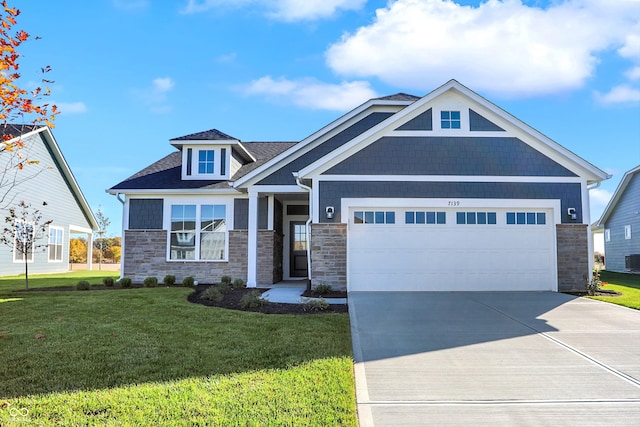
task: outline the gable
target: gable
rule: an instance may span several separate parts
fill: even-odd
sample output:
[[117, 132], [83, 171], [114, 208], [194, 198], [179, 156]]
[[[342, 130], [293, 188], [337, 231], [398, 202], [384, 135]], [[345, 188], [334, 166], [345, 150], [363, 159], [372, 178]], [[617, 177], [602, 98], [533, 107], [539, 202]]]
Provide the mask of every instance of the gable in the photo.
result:
[[296, 183], [293, 174], [313, 162], [321, 158], [327, 154], [385, 120], [393, 114], [389, 112], [374, 112], [353, 124], [321, 144], [288, 163], [257, 183], [260, 185], [295, 185]]
[[[617, 197], [617, 201], [611, 210], [605, 223], [605, 227], [609, 228], [616, 225], [627, 225], [633, 223], [640, 227], [640, 215], [637, 213], [640, 212], [640, 173], [635, 173], [628, 181], [625, 187]], [[640, 229], [636, 231], [640, 232]]]
[[517, 138], [509, 137], [406, 137], [390, 136], [381, 138], [329, 169], [323, 174], [388, 175], [467, 175], [490, 176], [577, 176], [566, 168], [537, 151]]

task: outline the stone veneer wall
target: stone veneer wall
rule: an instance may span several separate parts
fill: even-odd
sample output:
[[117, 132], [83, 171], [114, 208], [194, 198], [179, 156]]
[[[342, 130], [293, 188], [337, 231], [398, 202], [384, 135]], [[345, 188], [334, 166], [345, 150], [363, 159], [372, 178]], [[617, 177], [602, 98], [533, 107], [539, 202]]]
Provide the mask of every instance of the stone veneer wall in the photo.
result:
[[587, 225], [581, 224], [556, 224], [557, 250], [558, 284], [558, 292], [586, 291], [586, 283], [589, 272], [589, 261]]
[[[124, 276], [130, 278], [137, 283], [141, 283], [146, 277], [155, 276], [161, 281], [166, 274], [175, 275], [178, 282], [187, 276], [192, 276], [202, 284], [217, 283], [222, 276], [226, 275], [247, 280], [248, 234], [247, 230], [229, 230], [229, 262], [179, 261], [166, 261], [167, 230], [125, 230]], [[278, 277], [278, 266], [281, 273], [281, 254], [278, 262], [277, 254], [278, 238], [274, 231], [260, 230], [258, 236], [258, 285], [264, 285], [271, 284], [282, 279]]]
[[347, 224], [338, 223], [336, 224], [311, 224], [311, 244], [312, 286], [316, 286], [322, 283], [330, 285], [335, 289], [346, 289], [347, 283], [346, 271], [347, 249]]

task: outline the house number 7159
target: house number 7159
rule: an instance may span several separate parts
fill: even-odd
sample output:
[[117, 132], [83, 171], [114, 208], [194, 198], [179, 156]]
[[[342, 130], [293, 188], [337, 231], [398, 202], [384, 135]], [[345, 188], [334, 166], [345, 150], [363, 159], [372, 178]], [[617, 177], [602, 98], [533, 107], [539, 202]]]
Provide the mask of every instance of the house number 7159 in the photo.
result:
[[448, 206], [453, 206], [455, 207], [460, 206], [460, 201], [454, 200], [456, 201], [448, 201]]

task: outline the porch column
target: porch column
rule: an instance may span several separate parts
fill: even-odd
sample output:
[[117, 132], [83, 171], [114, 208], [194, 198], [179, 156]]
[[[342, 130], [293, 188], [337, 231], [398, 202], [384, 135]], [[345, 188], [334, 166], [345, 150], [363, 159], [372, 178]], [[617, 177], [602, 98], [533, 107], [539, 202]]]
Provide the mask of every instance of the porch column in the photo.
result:
[[91, 231], [87, 233], [88, 242], [87, 243], [87, 251], [88, 249], [87, 258], [87, 270], [91, 271], [93, 269], [92, 266], [92, 252], [93, 246], [93, 234]]
[[258, 247], [257, 243], [258, 231], [258, 192], [252, 189], [249, 189], [248, 224], [248, 241], [247, 245], [248, 251], [247, 274], [247, 287], [257, 287], [257, 252]]

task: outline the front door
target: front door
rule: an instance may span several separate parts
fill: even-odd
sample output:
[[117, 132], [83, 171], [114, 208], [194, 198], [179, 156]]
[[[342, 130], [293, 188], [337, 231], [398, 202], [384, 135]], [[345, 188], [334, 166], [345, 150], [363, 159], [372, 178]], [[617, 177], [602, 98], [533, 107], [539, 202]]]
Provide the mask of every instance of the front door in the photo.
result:
[[292, 221], [290, 224], [290, 277], [307, 277], [307, 241], [306, 224], [302, 221]]

